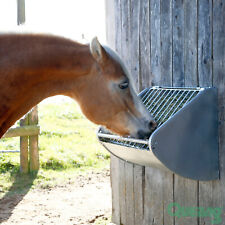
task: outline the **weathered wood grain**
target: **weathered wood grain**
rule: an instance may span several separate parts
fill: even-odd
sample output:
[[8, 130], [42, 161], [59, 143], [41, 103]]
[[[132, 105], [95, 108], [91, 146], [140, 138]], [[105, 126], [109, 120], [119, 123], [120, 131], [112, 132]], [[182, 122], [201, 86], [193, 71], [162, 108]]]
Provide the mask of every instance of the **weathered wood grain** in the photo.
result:
[[144, 212], [144, 186], [145, 184], [144, 177], [145, 168], [141, 166], [137, 165], [134, 165], [134, 224], [143, 224]]
[[125, 194], [126, 210], [126, 224], [134, 225], [135, 217], [135, 211], [134, 207], [135, 203], [134, 194], [134, 175], [133, 164], [126, 162], [125, 165], [125, 182], [126, 190]]
[[[116, 0], [114, 5], [115, 13], [115, 23], [114, 21], [115, 25], [115, 49], [118, 54], [121, 55], [121, 45], [122, 47], [121, 36], [122, 31], [121, 24], [121, 19], [122, 21], [121, 14], [121, 4], [120, 4], [122, 0]], [[108, 29], [108, 35], [110, 35], [110, 29]]]
[[[212, 63], [212, 42], [212, 26], [213, 21], [212, 14], [213, 10], [212, 5], [212, 1], [204, 0], [199, 0], [199, 4], [198, 29], [199, 36], [198, 37], [198, 66], [199, 82], [199, 86], [205, 87], [208, 86], [212, 86], [213, 74]], [[215, 207], [215, 203], [213, 197], [214, 190], [218, 188], [219, 181], [204, 182], [200, 181], [199, 184], [199, 207]], [[199, 217], [199, 224], [203, 225], [207, 225], [211, 224], [211, 218]]]
[[[119, 195], [120, 197], [119, 180], [119, 159], [111, 154], [110, 159], [110, 177], [111, 181], [112, 197], [112, 222], [116, 224], [120, 224], [120, 200]], [[118, 1], [109, 0], [111, 1], [107, 1], [106, 8], [106, 24], [107, 22], [106, 29], [106, 35], [107, 43], [112, 49], [116, 50], [116, 30], [121, 29], [121, 27], [118, 27], [116, 24], [117, 21], [116, 18], [118, 15], [118, 11], [120, 16], [120, 10], [119, 12], [120, 7], [118, 5]], [[118, 52], [118, 47], [117, 50]]]
[[[188, 1], [177, 1], [178, 4], [174, 4], [174, 23], [175, 27], [174, 38], [174, 47], [175, 55], [174, 67], [175, 69], [173, 75], [173, 86], [197, 86], [197, 25], [197, 4], [196, 0], [190, 0]], [[198, 207], [198, 182], [178, 176], [179, 175], [174, 175], [174, 202], [175, 202], [182, 206], [189, 207]], [[190, 225], [188, 224], [197, 225], [198, 223], [198, 218], [196, 217], [192, 218], [182, 217], [181, 218], [175, 217], [175, 225]], [[177, 57], [181, 57], [182, 60], [178, 61]]]
[[161, 171], [155, 168], [146, 167], [145, 170], [145, 189], [144, 210], [144, 225], [151, 224], [164, 224], [163, 217], [163, 206], [162, 202], [163, 200], [162, 193], [163, 183]]
[[160, 34], [161, 54], [161, 62], [160, 66], [161, 70], [161, 80], [160, 85], [171, 86], [172, 84], [172, 34], [172, 0], [169, 0], [165, 1], [161, 1], [161, 23]]
[[[124, 166], [124, 162], [116, 157], [110, 157], [114, 160], [111, 162], [111, 166], [113, 162], [114, 166], [115, 164], [114, 170], [112, 167], [111, 172], [112, 175], [111, 182], [115, 181], [117, 183], [115, 184], [112, 183], [112, 188], [116, 188], [112, 191], [113, 200], [112, 203], [116, 202], [115, 203], [113, 207], [114, 209], [115, 207], [115, 211], [112, 211], [112, 222], [117, 224], [121, 224], [122, 222], [125, 224], [125, 194], [125, 185], [124, 181], [125, 179]], [[122, 47], [121, 36], [122, 31], [121, 28], [121, 19], [122, 21], [121, 14], [121, 2], [122, 1], [118, 0], [114, 2], [114, 6], [115, 12], [114, 10], [115, 30], [115, 39], [114, 41], [115, 45], [115, 49], [118, 54], [121, 55], [121, 45]], [[109, 32], [109, 28], [108, 30], [108, 35], [112, 35]], [[116, 196], [118, 193], [118, 197]]]
[[184, 6], [184, 67], [185, 87], [190, 87], [188, 86], [194, 87], [198, 86], [198, 82], [197, 63], [198, 65], [197, 56], [197, 42], [198, 44], [197, 37], [197, 27], [198, 23], [197, 16], [198, 11], [197, 4], [197, 0], [187, 0], [189, 1], [185, 1]]
[[185, 79], [184, 74], [184, 1], [182, 0], [174, 0], [173, 3], [173, 53], [173, 81], [174, 85], [177, 85], [184, 86]]
[[[145, 177], [144, 200], [144, 224], [163, 224], [163, 201], [162, 197], [163, 177], [160, 170], [159, 172], [156, 168], [146, 167], [145, 170]], [[150, 30], [150, 69], [149, 73], [151, 76], [150, 80], [151, 80], [152, 85], [157, 85], [160, 83], [161, 77], [160, 62], [161, 58], [160, 49], [160, 1], [152, 0], [150, 3], [149, 8]], [[149, 82], [149, 78], [147, 76], [144, 81], [142, 77], [142, 83]], [[156, 189], [156, 185], [157, 187], [157, 192]]]
[[161, 61], [161, 55], [160, 48], [161, 50], [160, 33], [160, 1], [156, 0], [151, 0], [150, 3], [150, 24], [151, 30], [150, 34], [151, 38], [150, 55], [150, 59], [152, 78], [152, 85], [154, 86], [160, 83], [161, 79], [161, 67], [160, 69]]
[[146, 167], [145, 170], [145, 188], [144, 211], [144, 225], [155, 224], [159, 225], [164, 224], [164, 225], [169, 224], [173, 225], [174, 218], [167, 213], [167, 207], [169, 203], [173, 202], [173, 184], [172, 173], [170, 172], [166, 172], [162, 170], [155, 168]]
[[114, 50], [115, 50], [115, 44], [116, 26], [116, 17], [117, 13], [116, 9], [117, 5], [117, 1], [110, 0], [106, 2], [108, 3], [106, 4], [105, 5], [105, 9], [106, 27], [106, 40], [108, 45]]
[[120, 224], [125, 224], [123, 225], [129, 224], [126, 222], [127, 216], [134, 216], [132, 215], [127, 215], [126, 204], [126, 187], [127, 189], [126, 182], [126, 173], [127, 171], [125, 167], [125, 162], [123, 160], [119, 160], [119, 198], [120, 216]]
[[[142, 215], [144, 219], [143, 225], [155, 224], [160, 225], [188, 225], [205, 225], [212, 224], [212, 219], [208, 217], [200, 218], [188, 218], [184, 217], [179, 219], [169, 216], [167, 212], [167, 207], [170, 202], [178, 202], [181, 206], [198, 207], [221, 207], [225, 208], [225, 155], [224, 151], [225, 147], [225, 118], [224, 114], [225, 110], [225, 46], [224, 42], [225, 24], [225, 2], [222, 0], [170, 0], [167, 1], [145, 0], [136, 1], [132, 0], [115, 0], [115, 5], [120, 4], [121, 8], [116, 12], [118, 16], [115, 16], [115, 24], [119, 23], [123, 24], [115, 27], [116, 32], [115, 37], [119, 53], [126, 62], [140, 90], [150, 85], [171, 86], [218, 86], [219, 102], [219, 148], [220, 158], [221, 180], [208, 182], [197, 182], [174, 175], [170, 172], [165, 172], [149, 167], [132, 166], [120, 163], [120, 183], [119, 187], [121, 196], [120, 199], [120, 215], [119, 224], [129, 224], [142, 225]], [[126, 204], [134, 197], [134, 205], [129, 208]], [[225, 224], [225, 219], [223, 214], [221, 224]], [[132, 178], [134, 183], [130, 185]], [[125, 216], [125, 210], [129, 215]], [[132, 220], [134, 217], [134, 224]]]
[[[120, 54], [122, 58], [122, 59], [127, 67], [130, 68], [130, 51], [131, 53], [130, 44], [130, 0], [121, 0], [121, 41], [122, 45], [121, 46], [121, 50]], [[132, 48], [134, 47], [133, 45]], [[131, 75], [132, 77], [132, 74]]]
[[[171, 15], [172, 11], [171, 5], [171, 1], [164, 2], [162, 1], [151, 1], [150, 7], [151, 35], [151, 58], [150, 56], [151, 66], [152, 84], [155, 85], [167, 86], [171, 86], [172, 82], [172, 48], [171, 44], [172, 38], [172, 22]], [[167, 212], [167, 205], [173, 201], [173, 174], [169, 172], [162, 171], [155, 168], [145, 167], [145, 178], [144, 221], [144, 225], [151, 224], [173, 224], [173, 217], [169, 216]], [[162, 41], [169, 41], [166, 43], [162, 43]], [[167, 69], [170, 74], [166, 73]], [[162, 14], [163, 11], [166, 14]], [[163, 67], [160, 66], [163, 64]], [[166, 29], [164, 33], [164, 29]]]
[[141, 82], [140, 81], [140, 75], [139, 70], [140, 72], [139, 65], [139, 26], [140, 2], [135, 0], [130, 0], [129, 11], [129, 26], [130, 24], [129, 33], [129, 45], [133, 47], [129, 47], [129, 56], [127, 57], [129, 60], [129, 68], [134, 85], [135, 83], [134, 87], [137, 93], [140, 91]]
[[225, 145], [225, 87], [225, 46], [224, 41], [225, 25], [224, 20], [225, 22], [225, 4], [224, 0], [213, 1], [213, 85], [218, 88], [218, 105], [219, 115], [218, 113], [219, 119], [219, 151], [220, 173], [220, 180], [213, 183], [213, 206], [222, 208], [223, 212], [221, 215], [222, 219], [221, 224], [225, 225], [225, 216], [224, 212], [225, 206], [225, 151], [224, 153]]
[[[152, 82], [150, 56], [151, 37], [150, 34], [150, 5], [149, 1], [140, 0], [140, 5], [139, 26], [139, 35], [138, 33], [139, 39], [139, 87], [140, 91], [150, 86]], [[134, 178], [134, 182], [135, 197], [136, 195], [135, 202], [135, 224], [145, 224], [145, 217], [148, 218], [150, 217], [145, 214], [149, 215], [149, 212], [145, 210], [146, 204], [149, 204], [146, 201], [145, 190], [146, 186], [145, 179], [146, 181], [145, 171], [145, 167], [135, 166], [136, 172]]]
[[[172, 86], [172, 72], [173, 64], [172, 60], [173, 56], [172, 51], [172, 33], [173, 35], [172, 28], [172, 5], [173, 0], [170, 0], [166, 1], [161, 1], [160, 12], [160, 21], [161, 19], [160, 25], [161, 59], [161, 80], [159, 84], [157, 85], [164, 86]], [[163, 205], [163, 223], [161, 224], [174, 224], [174, 218], [169, 215], [167, 211], [167, 208], [170, 203], [174, 201], [174, 189], [173, 184], [174, 182], [173, 177], [174, 177], [172, 172], [168, 172], [162, 171], [161, 170], [162, 182], [163, 180], [161, 189]]]
[[[147, 87], [152, 84], [151, 64], [150, 58], [151, 52], [150, 48], [151, 49], [150, 20], [150, 6], [149, 1], [140, 0], [140, 5], [140, 35], [139, 33], [140, 39], [140, 63], [141, 85], [141, 89], [143, 89]], [[150, 224], [149, 221], [151, 220], [152, 216], [150, 208], [151, 203], [150, 193], [149, 186], [149, 182], [151, 179], [151, 171], [152, 173], [151, 167], [148, 172], [148, 168], [143, 169], [143, 173], [144, 178], [142, 178], [142, 183], [140, 183], [144, 186], [142, 187], [143, 195], [143, 224]], [[137, 183], [136, 186], [138, 185]]]
[[[129, 9], [129, 1], [125, 0], [124, 0], [117, 2], [119, 3], [118, 7], [120, 7], [120, 11], [117, 13], [120, 13], [120, 22], [118, 19], [118, 30], [120, 26], [120, 31], [119, 35], [120, 39], [117, 48], [118, 48], [118, 52], [121, 57], [124, 61], [127, 67], [128, 67], [129, 63], [128, 57], [126, 56], [129, 56], [129, 41], [128, 43], [129, 35], [129, 19], [128, 15]], [[130, 216], [132, 217], [134, 215], [128, 215], [127, 212], [129, 210], [127, 204], [127, 196], [126, 187], [127, 189], [127, 184], [130, 181], [126, 179], [127, 176], [128, 178], [130, 174], [133, 174], [133, 170], [126, 167], [125, 162], [121, 160], [119, 160], [119, 166], [120, 170], [119, 177], [119, 190], [120, 198], [119, 196], [120, 212], [120, 224], [128, 224], [127, 221], [127, 217]]]
[[111, 154], [110, 159], [110, 177], [111, 181], [112, 197], [112, 222], [116, 224], [120, 224], [120, 199], [119, 182], [120, 177], [119, 174], [119, 159]]
[[142, 90], [150, 86], [151, 86], [151, 80], [150, 59], [150, 43], [151, 39], [150, 34], [150, 13], [149, 9], [150, 5], [149, 6], [149, 1], [144, 0], [140, 0], [140, 9], [139, 28], [139, 48], [140, 54], [139, 52], [139, 57], [140, 77], [139, 75], [140, 90]]
[[[29, 136], [29, 150], [30, 168], [30, 172], [34, 172], [38, 171], [39, 167], [39, 158], [38, 141], [38, 135], [34, 135], [36, 136]], [[38, 110], [36, 105], [29, 114], [28, 116], [29, 120], [29, 125], [37, 125], [38, 123]]]
[[[26, 136], [24, 137], [20, 137], [20, 172], [23, 173], [28, 173], [29, 169], [28, 162], [28, 137]], [[20, 120], [20, 126], [24, 126], [28, 125], [28, 118], [26, 115], [26, 117]]]
[[212, 84], [212, 37], [213, 33], [212, 32], [212, 0], [198, 0], [198, 70], [199, 82], [200, 86], [205, 86], [203, 87], [211, 86]]
[[[140, 69], [140, 40], [139, 36], [140, 26], [140, 1], [130, 0], [130, 18], [129, 22], [130, 26], [129, 35], [129, 43], [130, 47], [129, 62], [129, 68], [132, 77], [135, 90], [138, 92], [143, 89], [142, 88]], [[134, 216], [129, 216], [130, 222], [129, 223], [127, 218], [127, 224], [142, 224], [143, 222], [143, 176], [142, 178], [143, 172], [143, 167], [136, 165], [128, 165], [131, 167], [130, 170], [133, 169], [133, 177], [129, 177], [130, 182], [129, 183], [133, 181], [133, 183], [129, 189], [133, 188], [131, 196], [134, 199], [128, 198], [134, 202], [130, 204], [129, 212], [133, 210]], [[129, 192], [127, 188], [127, 195], [129, 195]], [[128, 186], [128, 179], [126, 179], [127, 184]]]
[[[180, 206], [187, 207], [198, 207], [198, 182], [175, 175], [174, 178], [174, 202], [178, 203]], [[193, 225], [198, 224], [198, 218], [196, 217], [180, 217], [182, 218], [175, 217], [175, 224], [178, 225], [182, 224], [183, 225], [188, 225], [192, 224]]]
[[[121, 55], [124, 62], [128, 69], [128, 71], [132, 71], [133, 69], [133, 63], [134, 63], [133, 59], [137, 54], [135, 50], [136, 48], [135, 44], [135, 40], [133, 38], [133, 44], [131, 41], [131, 37], [133, 37], [130, 32], [131, 28], [131, 1], [129, 0], [125, 0], [127, 1], [121, 1], [121, 11], [122, 9], [121, 16], [122, 28], [121, 39], [122, 43], [121, 50]], [[126, 203], [124, 209], [125, 210], [121, 209], [121, 212], [123, 216], [121, 216], [121, 223], [123, 224], [127, 224], [134, 225], [134, 186], [133, 188], [134, 183], [133, 178], [134, 176], [133, 165], [125, 162], [124, 165], [125, 174], [124, 175], [124, 182], [123, 186], [125, 187], [125, 191], [124, 196], [121, 196], [121, 200]], [[131, 76], [135, 84], [138, 83], [138, 76], [133, 75], [131, 72]], [[126, 222], [127, 223], [123, 223], [122, 217], [123, 218], [124, 218]], [[132, 27], [134, 26], [132, 23]], [[138, 26], [136, 29], [138, 30]], [[132, 48], [129, 46], [133, 46]]]

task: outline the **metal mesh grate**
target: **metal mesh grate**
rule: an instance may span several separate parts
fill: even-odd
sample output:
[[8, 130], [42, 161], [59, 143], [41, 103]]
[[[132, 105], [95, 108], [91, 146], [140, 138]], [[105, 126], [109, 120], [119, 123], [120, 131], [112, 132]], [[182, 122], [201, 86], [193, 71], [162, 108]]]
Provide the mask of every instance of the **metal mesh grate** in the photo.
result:
[[[148, 109], [158, 125], [157, 128], [158, 128], [176, 113], [196, 96], [203, 88], [166, 88], [154, 87], [146, 90], [140, 97], [147, 109]], [[136, 148], [142, 150], [149, 150], [148, 140], [143, 140], [128, 138], [124, 138], [110, 133], [101, 129], [98, 134], [100, 141], [104, 142], [108, 142], [129, 147]]]

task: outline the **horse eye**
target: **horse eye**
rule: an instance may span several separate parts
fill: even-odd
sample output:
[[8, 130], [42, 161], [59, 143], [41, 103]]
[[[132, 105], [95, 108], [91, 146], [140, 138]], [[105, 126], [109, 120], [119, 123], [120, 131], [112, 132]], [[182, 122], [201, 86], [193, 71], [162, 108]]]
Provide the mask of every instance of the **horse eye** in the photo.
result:
[[124, 82], [124, 83], [119, 84], [119, 88], [121, 89], [125, 89], [128, 88], [129, 83], [128, 82]]

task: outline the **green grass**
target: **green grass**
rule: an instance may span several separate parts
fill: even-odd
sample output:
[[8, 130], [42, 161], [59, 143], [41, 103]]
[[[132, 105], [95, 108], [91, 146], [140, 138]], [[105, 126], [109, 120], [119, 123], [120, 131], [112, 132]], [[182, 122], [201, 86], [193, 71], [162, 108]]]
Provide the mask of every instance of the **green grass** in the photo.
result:
[[[26, 176], [19, 175], [19, 153], [8, 153], [0, 154], [0, 194], [8, 191], [13, 184], [15, 191], [26, 189], [26, 187], [34, 187], [38, 186], [43, 188], [57, 185], [63, 182], [65, 183], [77, 174], [91, 169], [100, 170], [109, 166], [109, 155], [98, 142], [96, 136], [97, 126], [87, 120], [82, 114], [78, 105], [74, 102], [67, 101], [59, 104], [55, 103], [41, 103], [39, 106], [39, 124], [41, 128], [41, 133], [39, 137], [40, 169], [38, 173], [35, 177], [31, 175]], [[0, 150], [19, 149], [19, 138], [0, 139]]]

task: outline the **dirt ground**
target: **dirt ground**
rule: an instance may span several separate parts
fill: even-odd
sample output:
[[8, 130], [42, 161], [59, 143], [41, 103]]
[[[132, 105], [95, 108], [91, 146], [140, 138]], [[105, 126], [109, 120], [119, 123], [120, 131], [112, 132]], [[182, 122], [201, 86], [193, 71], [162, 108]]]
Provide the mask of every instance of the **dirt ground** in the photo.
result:
[[31, 190], [24, 196], [20, 195], [8, 196], [0, 201], [0, 223], [3, 225], [40, 225], [44, 224], [63, 225], [68, 225], [93, 224], [100, 219], [103, 221], [110, 217], [111, 213], [111, 195], [109, 171], [98, 173], [91, 172], [86, 176], [80, 175], [74, 179], [76, 181], [64, 186], [63, 184], [58, 187], [50, 189], [37, 189]]

